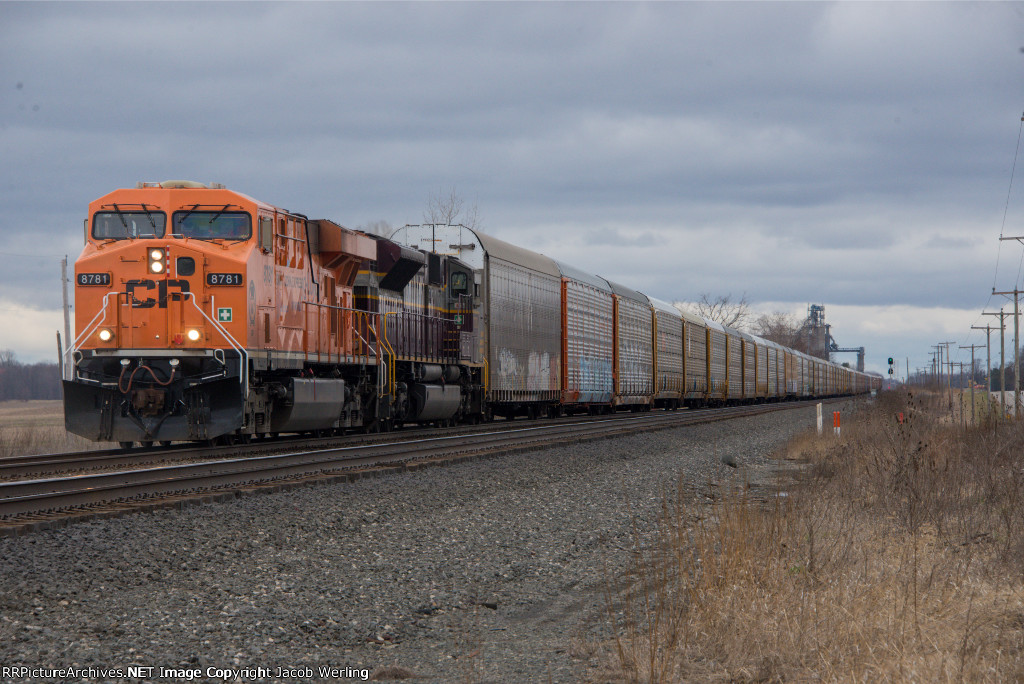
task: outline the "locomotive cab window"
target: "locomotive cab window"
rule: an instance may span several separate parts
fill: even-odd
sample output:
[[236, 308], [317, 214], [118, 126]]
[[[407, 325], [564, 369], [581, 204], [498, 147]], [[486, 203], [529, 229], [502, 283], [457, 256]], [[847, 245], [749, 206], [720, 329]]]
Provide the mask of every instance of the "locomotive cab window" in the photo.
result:
[[269, 217], [260, 217], [259, 222], [259, 235], [260, 247], [266, 252], [272, 251], [273, 245], [273, 219]]
[[92, 237], [98, 239], [133, 239], [160, 238], [164, 236], [165, 232], [166, 215], [161, 212], [147, 211], [113, 211], [111, 212], [98, 212], [93, 216], [92, 227]]
[[184, 237], [208, 240], [220, 239], [237, 241], [248, 240], [252, 234], [250, 215], [244, 212], [212, 211], [180, 211], [173, 214], [172, 235], [176, 237]]
[[465, 295], [469, 293], [468, 278], [467, 273], [461, 272], [453, 272], [451, 275], [450, 284], [452, 292], [456, 294]]

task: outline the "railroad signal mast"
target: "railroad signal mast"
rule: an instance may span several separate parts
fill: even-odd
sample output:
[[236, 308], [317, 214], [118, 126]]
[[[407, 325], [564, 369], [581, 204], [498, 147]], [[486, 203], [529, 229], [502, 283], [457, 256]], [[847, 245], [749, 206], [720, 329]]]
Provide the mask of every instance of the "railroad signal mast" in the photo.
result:
[[891, 390], [896, 389], [897, 382], [894, 376], [895, 372], [894, 365], [894, 358], [889, 356], [888, 361], [889, 365], [888, 370], [889, 379], [885, 381], [884, 385], [885, 389]]

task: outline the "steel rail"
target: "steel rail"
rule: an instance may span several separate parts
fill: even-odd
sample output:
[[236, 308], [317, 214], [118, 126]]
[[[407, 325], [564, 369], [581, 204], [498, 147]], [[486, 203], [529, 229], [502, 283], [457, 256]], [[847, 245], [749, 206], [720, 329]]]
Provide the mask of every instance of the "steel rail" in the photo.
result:
[[[385, 433], [354, 433], [327, 437], [287, 436], [276, 439], [265, 439], [231, 445], [199, 445], [187, 443], [169, 446], [143, 448], [95, 450], [0, 457], [0, 481], [50, 476], [62, 473], [77, 473], [122, 467], [143, 466], [209, 459], [232, 459], [256, 453], [266, 453], [290, 449], [308, 449], [356, 444], [377, 443], [421, 435], [439, 435], [438, 429], [408, 426], [400, 431]], [[444, 434], [463, 434], [469, 432], [506, 430], [511, 425], [523, 425], [526, 421], [499, 421], [472, 426], [463, 425], [445, 429]], [[695, 415], [716, 411], [740, 410], [745, 407], [733, 407], [725, 409], [688, 409], [684, 415]], [[594, 419], [590, 416], [577, 415], [557, 419], [563, 423], [575, 423]], [[635, 417], [635, 413], [618, 413], [601, 417], [610, 420], [623, 420]], [[794, 402], [787, 402], [784, 406], [793, 406]], [[662, 415], [658, 412], [642, 415]], [[529, 424], [549, 424], [530, 422]]]
[[0, 519], [57, 511], [100, 503], [117, 502], [174, 494], [201, 493], [276, 481], [398, 464], [471, 454], [518, 451], [574, 441], [598, 439], [644, 430], [672, 428], [697, 423], [712, 422], [805, 406], [801, 404], [771, 404], [720, 410], [631, 414], [626, 418], [602, 417], [580, 422], [522, 426], [510, 425], [508, 430], [430, 436], [380, 444], [351, 446], [183, 464], [64, 477], [16, 481], [0, 483]]
[[[63, 452], [6, 456], [0, 456], [0, 479], [26, 475], [41, 475], [58, 471], [119, 465], [162, 462], [200, 457], [271, 451], [292, 448], [312, 448], [318, 445], [329, 445], [353, 441], [362, 443], [382, 441], [422, 434], [433, 434], [488, 430], [505, 430], [511, 423], [506, 420], [474, 425], [464, 424], [442, 429], [410, 424], [396, 431], [376, 433], [352, 432], [322, 437], [312, 437], [306, 434], [286, 435], [276, 438], [266, 438], [226, 445], [222, 444], [180, 443], [168, 446], [95, 449], [76, 452]], [[571, 422], [592, 419], [591, 415], [563, 416], [557, 420]], [[608, 419], [626, 419], [636, 414], [621, 413], [602, 416]], [[515, 424], [524, 424], [526, 420], [518, 420]], [[708, 409], [695, 409], [690, 412], [702, 411]], [[545, 418], [540, 421], [553, 420]]]

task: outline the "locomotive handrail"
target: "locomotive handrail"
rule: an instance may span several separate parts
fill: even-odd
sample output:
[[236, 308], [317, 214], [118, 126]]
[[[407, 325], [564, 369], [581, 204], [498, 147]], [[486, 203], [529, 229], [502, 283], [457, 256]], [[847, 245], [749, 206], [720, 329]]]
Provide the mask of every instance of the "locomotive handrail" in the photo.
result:
[[[194, 307], [228, 342], [239, 355], [240, 358], [239, 381], [243, 388], [242, 400], [247, 402], [249, 390], [248, 355], [246, 351], [224, 327], [217, 321], [206, 313], [199, 305], [194, 292], [182, 292], [181, 294], [192, 301]], [[210, 300], [211, 306], [211, 310], [215, 310], [214, 298], [211, 294]]]
[[[367, 351], [373, 350], [373, 346], [370, 341], [363, 337], [357, 329], [353, 328], [353, 331], [356, 336], [362, 343], [366, 347]], [[379, 362], [380, 356], [379, 349], [375, 351], [375, 355]], [[371, 325], [368, 324], [368, 329], [372, 330], [376, 335], [376, 332]]]
[[[304, 301], [305, 326], [299, 329], [315, 335], [315, 340], [311, 343], [308, 335], [304, 336], [303, 350], [307, 360], [315, 353], [317, 361], [322, 361], [325, 353], [329, 362], [332, 354], [336, 352], [339, 356], [374, 356], [380, 363], [381, 355], [377, 345], [363, 336], [360, 331], [364, 326], [376, 335], [377, 331], [369, 322], [370, 316], [375, 315], [370, 312], [351, 308], [308, 301]], [[318, 314], [316, 327], [312, 330], [309, 323], [310, 307], [325, 310], [329, 313], [339, 313], [336, 331], [333, 324], [328, 325], [329, 332], [336, 334], [341, 341], [345, 319], [342, 313], [352, 314], [355, 319], [347, 330], [361, 343], [363, 348], [349, 350], [345, 342], [338, 341], [336, 350], [328, 344], [327, 351], [321, 353], [321, 348], [324, 343], [322, 339], [323, 331]], [[315, 352], [311, 351], [311, 347], [315, 348]]]
[[70, 363], [74, 360], [73, 354], [79, 350], [81, 345], [93, 332], [100, 327], [106, 319], [106, 317], [110, 296], [118, 296], [122, 293], [114, 292], [109, 292], [103, 296], [103, 304], [100, 310], [93, 318], [83, 329], [67, 348], [64, 353], [64, 363], [65, 371], [63, 380], [72, 380], [77, 370], [77, 364]]
[[368, 328], [374, 335], [377, 341], [376, 353], [378, 364], [377, 372], [378, 378], [377, 382], [378, 388], [378, 397], [383, 396], [382, 390], [385, 382], [384, 378], [386, 377], [387, 370], [384, 363], [381, 341], [381, 335], [368, 319]]
[[387, 382], [388, 396], [394, 398], [396, 380], [395, 375], [396, 355], [394, 349], [391, 345], [387, 335], [387, 317], [390, 315], [397, 315], [398, 312], [385, 312], [382, 317], [383, 319], [382, 331], [383, 331], [382, 341], [387, 350], [390, 359], [385, 363], [386, 367], [385, 377]]
[[489, 390], [489, 379], [490, 381], [489, 372], [489, 366], [488, 359], [486, 354], [484, 354], [483, 359], [483, 368], [484, 396], [487, 397]]

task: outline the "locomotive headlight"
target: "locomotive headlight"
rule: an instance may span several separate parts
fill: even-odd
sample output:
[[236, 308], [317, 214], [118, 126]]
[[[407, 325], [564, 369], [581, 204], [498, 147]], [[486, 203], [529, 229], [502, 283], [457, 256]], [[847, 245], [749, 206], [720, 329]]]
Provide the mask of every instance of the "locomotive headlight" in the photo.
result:
[[190, 341], [195, 342], [199, 340], [201, 336], [201, 332], [197, 329], [189, 329], [187, 332], [187, 336]]
[[154, 248], [149, 250], [149, 271], [152, 273], [161, 273], [165, 271], [165, 253], [163, 249]]
[[113, 332], [108, 329], [101, 329], [98, 333], [99, 339], [103, 342], [108, 342], [112, 340], [113, 336]]

